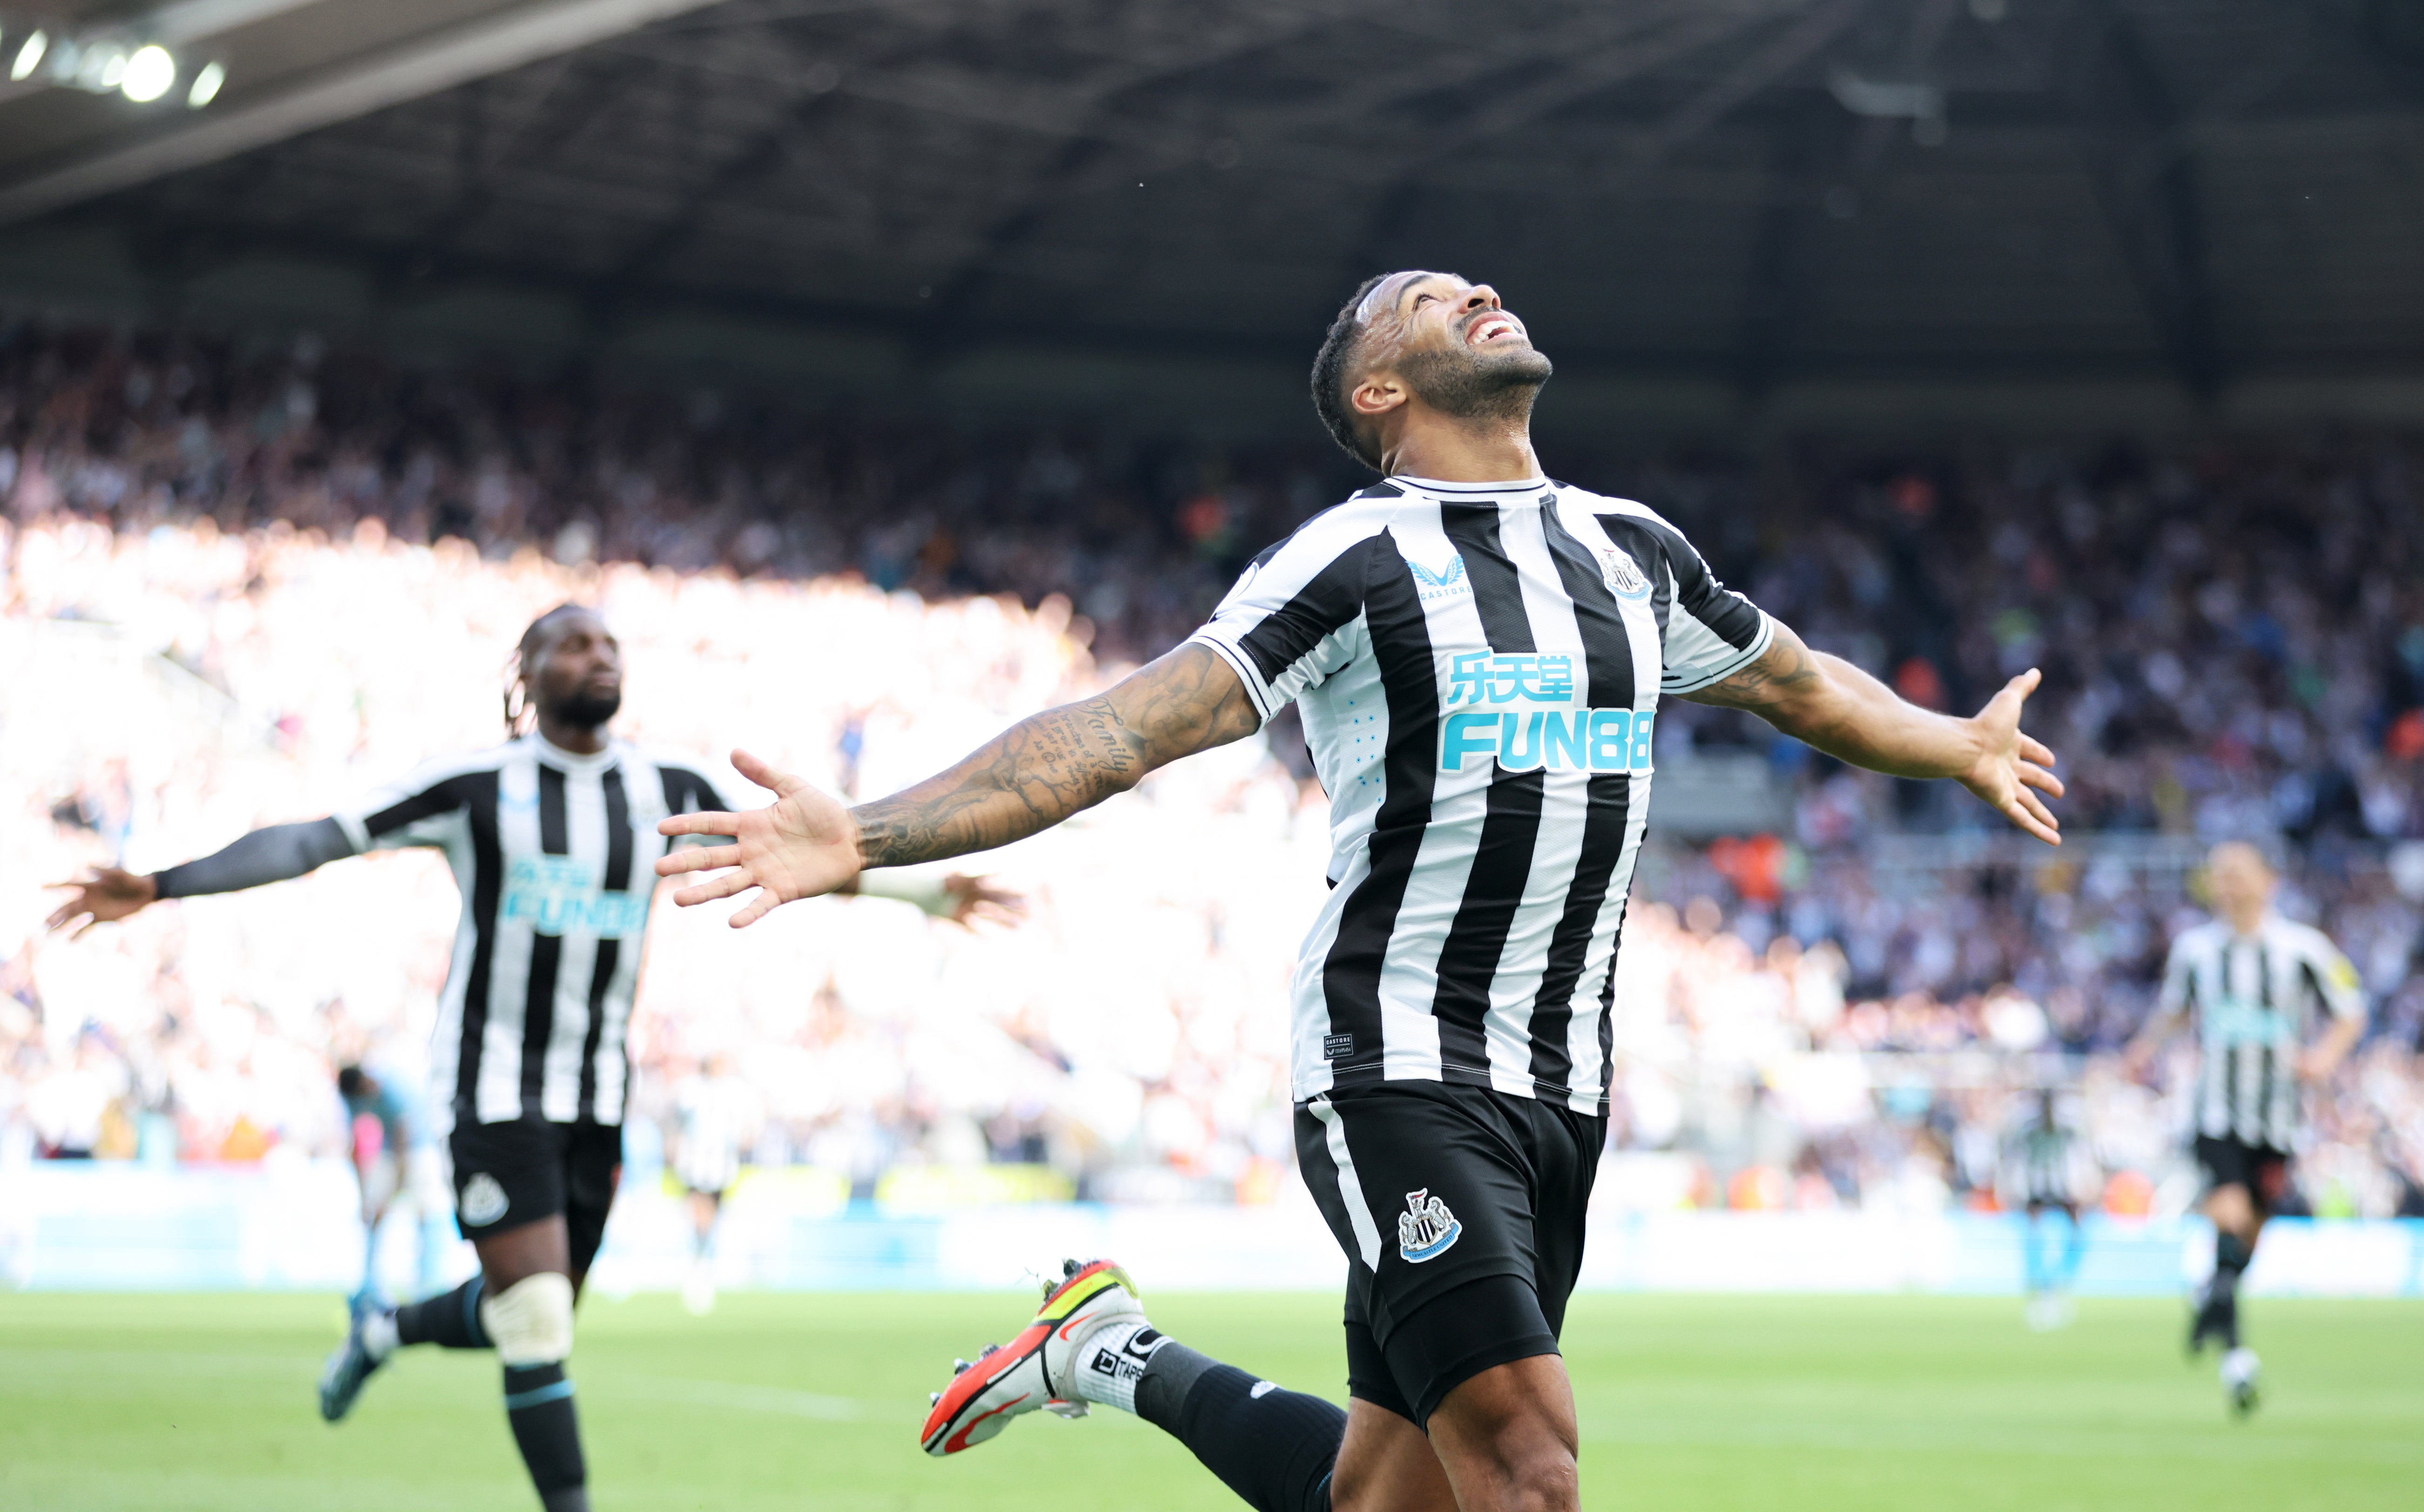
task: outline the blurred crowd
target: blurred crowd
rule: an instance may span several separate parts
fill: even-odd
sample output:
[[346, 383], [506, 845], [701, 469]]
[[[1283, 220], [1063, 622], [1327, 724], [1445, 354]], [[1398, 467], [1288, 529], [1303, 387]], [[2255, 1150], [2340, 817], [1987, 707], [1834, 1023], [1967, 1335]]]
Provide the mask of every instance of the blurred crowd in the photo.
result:
[[[15, 325], [0, 335], [0, 1155], [242, 1161], [344, 1147], [331, 1067], [362, 1058], [416, 1086], [455, 900], [434, 857], [370, 857], [253, 894], [183, 901], [72, 943], [41, 936], [42, 885], [103, 859], [151, 868], [215, 848], [251, 825], [313, 815], [428, 756], [498, 739], [505, 651], [529, 617], [567, 597], [600, 604], [627, 645], [630, 736], [704, 758], [739, 743], [837, 790], [872, 796], [947, 762], [1012, 718], [1092, 689], [1186, 633], [1251, 553], [1356, 484], [1343, 457], [1035, 434], [969, 437], [557, 378], [413, 371], [357, 354]], [[1755, 752], [1788, 817], [1774, 835], [1651, 846], [1622, 956], [1612, 1202], [1778, 1206], [1993, 1204], [2008, 1138], [2048, 1084], [2081, 1134], [2084, 1195], [2127, 1213], [2185, 1202], [2179, 1066], [2157, 1088], [2121, 1079], [2110, 1054], [2144, 1019], [2169, 937], [2199, 916], [2195, 856], [2212, 838], [2257, 836], [2289, 862], [2284, 908], [2332, 931], [2366, 977], [2375, 1032], [2316, 1107], [2304, 1198], [2323, 1212], [2424, 1210], [2424, 1087], [2415, 1068], [2424, 913], [2424, 447], [2375, 436], [2145, 453], [1853, 457], [1813, 449], [1760, 463], [1552, 459], [1562, 476], [1656, 504], [1762, 605], [1922, 704], [1966, 709], [2028, 665], [2048, 674], [2030, 720], [2063, 755], [2073, 847], [2034, 854], [1958, 792], [1848, 772], [1742, 715], [1675, 704], [1661, 723], [1661, 768]], [[958, 1190], [1267, 1202], [1291, 1180], [1282, 1001], [1299, 936], [1317, 905], [1326, 836], [1300, 739], [1285, 722], [985, 863], [1033, 900], [1024, 928], [970, 933], [876, 899], [803, 904], [736, 938], [707, 915], [660, 915], [633, 1037], [640, 1143], [672, 1116], [672, 1089], [704, 1062], [729, 1058], [755, 1088], [757, 1162], [821, 1167], [866, 1196], [917, 1171], [975, 1173]]]

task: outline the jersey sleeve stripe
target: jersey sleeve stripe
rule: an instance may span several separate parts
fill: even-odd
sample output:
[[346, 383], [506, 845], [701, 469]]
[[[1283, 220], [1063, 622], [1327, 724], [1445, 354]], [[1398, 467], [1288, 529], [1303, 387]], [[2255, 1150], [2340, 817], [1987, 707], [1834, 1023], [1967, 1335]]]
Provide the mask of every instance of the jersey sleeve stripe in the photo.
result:
[[360, 802], [330, 816], [336, 820], [358, 853], [372, 850], [380, 839], [422, 820], [470, 805], [482, 792], [478, 778], [497, 772], [504, 748], [494, 749], [423, 764], [400, 781], [374, 790]]
[[1342, 505], [1309, 521], [1245, 573], [1206, 623], [1189, 638], [1220, 651], [1245, 683], [1261, 720], [1267, 721], [1305, 687], [1317, 684], [1330, 668], [1308, 664], [1324, 644], [1361, 613], [1376, 533], [1368, 515], [1349, 514]]
[[[1700, 668], [1692, 676], [1662, 676], [1662, 689], [1666, 693], [1678, 694], [1691, 692], [1721, 681], [1758, 661], [1767, 651], [1774, 639], [1774, 622], [1761, 611], [1745, 604], [1757, 618], [1757, 629], [1752, 641], [1735, 655], [1714, 665]], [[1691, 615], [1695, 624], [1706, 624], [1696, 615]]]
[[1200, 629], [1188, 637], [1188, 643], [1205, 646], [1220, 656], [1237, 675], [1256, 710], [1258, 724], [1268, 723], [1274, 711], [1270, 702], [1272, 695], [1254, 661], [1221, 638]]
[[1318, 643], [1360, 613], [1365, 552], [1352, 548], [1331, 560], [1284, 603], [1237, 638], [1239, 649], [1252, 658], [1266, 686], [1275, 684], [1285, 670], [1310, 653]]
[[[1667, 652], [1661, 690], [1671, 695], [1694, 692], [1733, 675], [1763, 655], [1774, 637], [1774, 622], [1751, 601], [1722, 585], [1689, 541], [1657, 513], [1630, 501], [1608, 501], [1613, 507], [1600, 516], [1603, 529], [1620, 543], [1628, 531], [1655, 544], [1656, 554], [1665, 557], [1665, 572], [1660, 572], [1643, 549], [1634, 549], [1659, 586], [1658, 621]], [[1668, 576], [1672, 581], [1672, 604], [1665, 601]]]
[[364, 838], [357, 850], [367, 849], [370, 842], [423, 820], [464, 806], [469, 795], [461, 777], [450, 777], [427, 788], [389, 807], [347, 822], [351, 816], [338, 816], [341, 824], [347, 824], [350, 839], [352, 829], [358, 825]]

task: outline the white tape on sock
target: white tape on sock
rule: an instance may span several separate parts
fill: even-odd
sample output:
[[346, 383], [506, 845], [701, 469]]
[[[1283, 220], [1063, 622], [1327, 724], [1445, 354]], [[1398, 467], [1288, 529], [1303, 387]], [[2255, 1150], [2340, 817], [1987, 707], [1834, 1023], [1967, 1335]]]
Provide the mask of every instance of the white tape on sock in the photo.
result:
[[545, 1272], [528, 1277], [481, 1303], [481, 1321], [503, 1366], [521, 1367], [560, 1362], [569, 1357], [574, 1329], [574, 1294], [570, 1279], [559, 1273]]
[[1108, 1322], [1085, 1339], [1071, 1361], [1068, 1375], [1071, 1387], [1078, 1398], [1135, 1414], [1138, 1383], [1156, 1352], [1171, 1341], [1144, 1322]]

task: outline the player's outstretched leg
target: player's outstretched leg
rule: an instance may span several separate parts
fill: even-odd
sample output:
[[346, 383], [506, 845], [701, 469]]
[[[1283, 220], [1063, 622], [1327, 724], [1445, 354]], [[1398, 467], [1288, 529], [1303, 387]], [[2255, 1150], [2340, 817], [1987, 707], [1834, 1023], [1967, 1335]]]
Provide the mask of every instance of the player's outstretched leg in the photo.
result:
[[349, 1299], [349, 1323], [346, 1337], [326, 1361], [318, 1384], [318, 1408], [325, 1421], [335, 1423], [346, 1415], [370, 1375], [377, 1371], [394, 1346], [391, 1312], [378, 1307], [366, 1289]]
[[454, 1289], [400, 1308], [380, 1307], [368, 1294], [358, 1295], [351, 1302], [351, 1322], [346, 1339], [328, 1359], [319, 1383], [319, 1406], [325, 1420], [338, 1422], [349, 1412], [363, 1384], [401, 1345], [433, 1344], [444, 1348], [491, 1348], [478, 1317], [484, 1281], [476, 1276]]
[[939, 1456], [960, 1452], [997, 1435], [1011, 1418], [1044, 1409], [1075, 1418], [1095, 1403], [1131, 1411], [1179, 1438], [1224, 1484], [1260, 1512], [1327, 1512], [1331, 1476], [1346, 1428], [1347, 1413], [1326, 1399], [1289, 1392], [1180, 1345], [1151, 1328], [1126, 1273], [1108, 1262], [1069, 1263], [1029, 1325], [1009, 1345], [988, 1347], [974, 1363], [963, 1363], [949, 1388], [936, 1394], [921, 1438], [928, 1453]]

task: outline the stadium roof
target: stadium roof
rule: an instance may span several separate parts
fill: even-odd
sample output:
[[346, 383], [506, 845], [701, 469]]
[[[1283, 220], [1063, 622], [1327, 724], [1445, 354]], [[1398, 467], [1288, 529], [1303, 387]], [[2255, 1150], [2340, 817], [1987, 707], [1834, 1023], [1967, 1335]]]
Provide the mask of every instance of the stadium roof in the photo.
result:
[[[392, 341], [763, 371], [815, 392], [931, 397], [1082, 412], [1225, 406], [1243, 422], [1309, 426], [1300, 378], [1320, 327], [1359, 277], [1391, 265], [1443, 266], [1496, 282], [1575, 382], [1651, 426], [1838, 409], [2155, 416], [2339, 406], [2424, 417], [2424, 8], [2392, 0], [184, 0], [146, 14], [54, 0], [64, 36], [103, 17], [227, 67], [220, 97], [199, 110], [27, 82], [0, 87], [0, 289], [15, 298], [367, 330]], [[6, 17], [0, 59], [15, 55], [26, 23]]]

